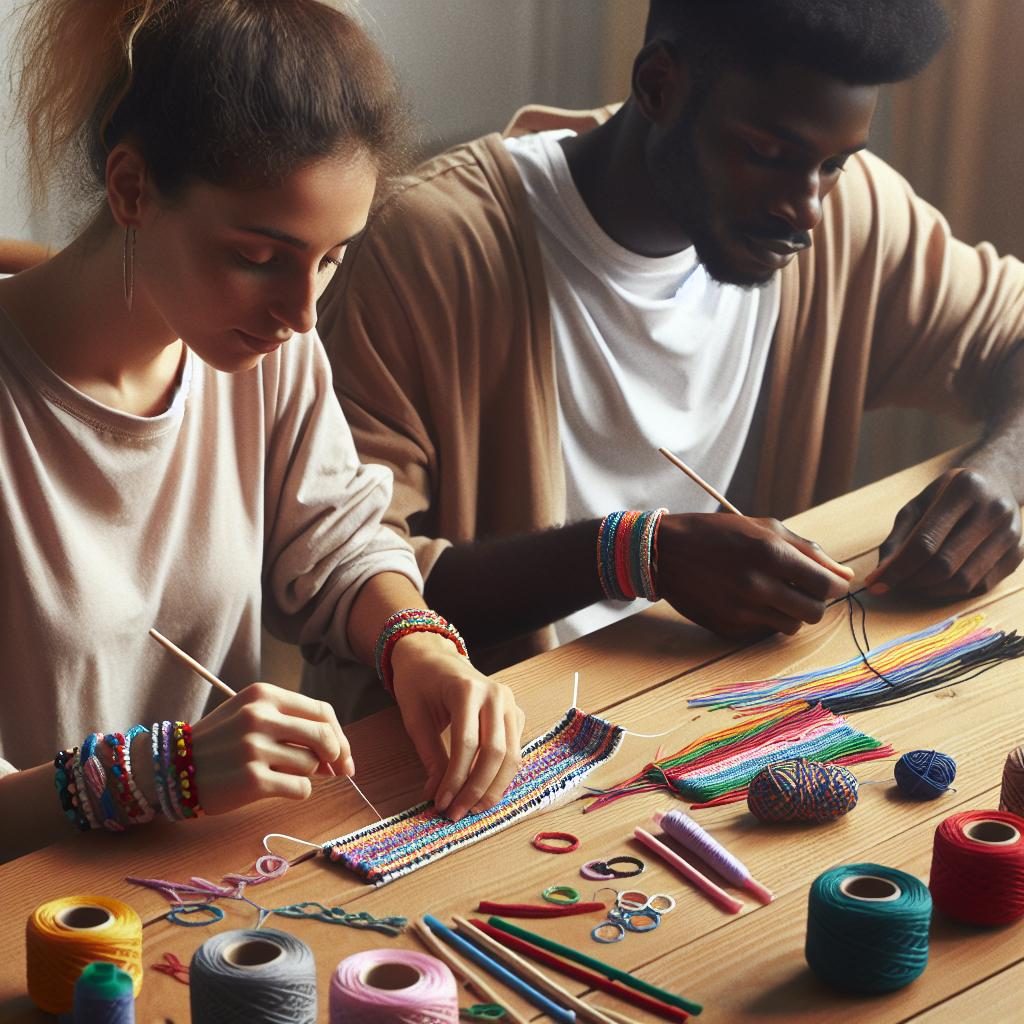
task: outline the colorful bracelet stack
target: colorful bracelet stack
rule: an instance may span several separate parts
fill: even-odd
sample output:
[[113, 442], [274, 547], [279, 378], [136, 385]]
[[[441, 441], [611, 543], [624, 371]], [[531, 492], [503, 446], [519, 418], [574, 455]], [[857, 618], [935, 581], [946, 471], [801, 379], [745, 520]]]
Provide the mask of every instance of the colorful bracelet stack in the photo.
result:
[[395, 645], [401, 637], [413, 632], [431, 632], [444, 636], [452, 642], [462, 656], [468, 657], [466, 646], [458, 630], [439, 614], [429, 609], [410, 608], [395, 612], [386, 620], [377, 640], [375, 651], [375, 661], [377, 673], [389, 693], [393, 693], [393, 673], [391, 665], [391, 657]]
[[155, 781], [159, 806], [167, 818], [173, 820], [202, 815], [192, 756], [191, 727], [185, 722], [154, 723], [152, 731], [141, 725], [134, 726], [124, 734], [118, 732], [89, 734], [80, 747], [60, 751], [54, 758], [54, 782], [63, 813], [80, 831], [101, 828], [123, 832], [126, 826], [146, 823], [155, 816], [156, 810], [146, 799], [132, 774], [131, 745], [135, 737], [151, 734]]
[[658, 533], [662, 516], [667, 513], [668, 509], [660, 508], [652, 511], [619, 511], [611, 513], [604, 518], [598, 531], [597, 548], [598, 573], [603, 592], [608, 599], [629, 601], [640, 597], [657, 602], [656, 578]]

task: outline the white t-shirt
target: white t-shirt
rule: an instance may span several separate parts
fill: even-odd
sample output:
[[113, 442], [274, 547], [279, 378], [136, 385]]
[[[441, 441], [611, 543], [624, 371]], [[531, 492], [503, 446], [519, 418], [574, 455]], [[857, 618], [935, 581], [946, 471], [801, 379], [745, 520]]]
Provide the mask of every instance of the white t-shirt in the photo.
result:
[[0, 698], [0, 772], [41, 764], [94, 730], [111, 731], [165, 719], [199, 717], [214, 691], [152, 641], [147, 632], [153, 625], [237, 689], [259, 678], [261, 619], [280, 637], [301, 644], [308, 657], [350, 656], [345, 629], [351, 604], [365, 580], [382, 571], [402, 572], [419, 586], [420, 576], [408, 545], [380, 523], [391, 497], [391, 475], [384, 467], [361, 464], [332, 387], [330, 367], [316, 333], [295, 337], [252, 370], [231, 374], [218, 372], [187, 352], [180, 385], [167, 411], [147, 418], [112, 409], [81, 393], [50, 370], [0, 309]]
[[[647, 258], [623, 248], [602, 232], [577, 191], [559, 140], [573, 134], [562, 130], [506, 139], [530, 200], [546, 272], [554, 342], [560, 429], [567, 488], [568, 522], [601, 516], [618, 509], [667, 507], [673, 512], [714, 511], [716, 503], [656, 451], [660, 445], [670, 449], [724, 493], [730, 486], [752, 424], [779, 309], [778, 276], [760, 290], [715, 283], [697, 261], [693, 247], [667, 257]], [[554, 624], [561, 644], [648, 606], [639, 602], [601, 602]]]

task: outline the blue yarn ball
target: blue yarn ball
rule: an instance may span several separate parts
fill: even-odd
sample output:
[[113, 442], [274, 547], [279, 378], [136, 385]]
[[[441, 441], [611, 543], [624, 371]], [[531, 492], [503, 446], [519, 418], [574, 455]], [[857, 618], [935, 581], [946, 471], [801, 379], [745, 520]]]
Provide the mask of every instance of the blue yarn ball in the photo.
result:
[[894, 768], [895, 781], [901, 793], [913, 799], [924, 800], [934, 799], [946, 792], [950, 787], [956, 776], [956, 761], [947, 754], [933, 750], [916, 750], [907, 753], [900, 757]]

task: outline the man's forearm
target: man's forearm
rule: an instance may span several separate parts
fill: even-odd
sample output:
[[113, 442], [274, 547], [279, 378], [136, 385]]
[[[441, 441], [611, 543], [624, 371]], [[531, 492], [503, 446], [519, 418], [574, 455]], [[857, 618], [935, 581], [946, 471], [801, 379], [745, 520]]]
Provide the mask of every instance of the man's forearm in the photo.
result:
[[596, 547], [600, 520], [596, 519], [533, 534], [455, 545], [441, 556], [426, 580], [425, 597], [428, 604], [457, 625], [471, 647], [501, 642], [549, 624], [603, 598], [598, 573]]
[[982, 438], [964, 461], [967, 466], [980, 472], [995, 474], [1006, 480], [1020, 504], [1024, 504], [1024, 383], [1024, 339], [1004, 363], [991, 399]]

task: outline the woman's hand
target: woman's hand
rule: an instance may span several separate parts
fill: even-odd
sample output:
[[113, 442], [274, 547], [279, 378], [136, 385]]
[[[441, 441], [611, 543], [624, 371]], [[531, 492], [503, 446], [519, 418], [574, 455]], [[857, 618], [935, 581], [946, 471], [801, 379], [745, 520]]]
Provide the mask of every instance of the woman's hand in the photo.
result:
[[331, 705], [261, 681], [249, 685], [192, 726], [193, 754], [198, 792], [202, 807], [210, 814], [224, 813], [259, 799], [274, 797], [304, 799], [311, 794], [311, 778], [321, 765], [331, 764], [339, 775], [350, 776], [355, 773], [350, 748]]
[[[517, 706], [511, 689], [484, 676], [446, 638], [432, 633], [411, 633], [400, 637], [391, 655], [395, 694], [405, 727], [428, 774], [423, 795], [452, 820], [458, 820], [469, 811], [477, 812], [491, 806], [500, 799], [519, 768], [525, 713]], [[450, 726], [450, 753], [445, 749], [441, 733]]]

